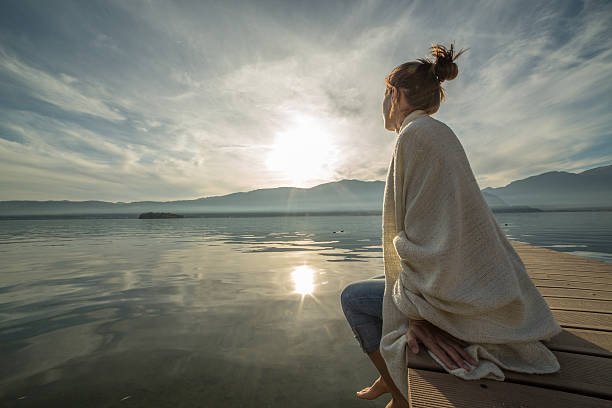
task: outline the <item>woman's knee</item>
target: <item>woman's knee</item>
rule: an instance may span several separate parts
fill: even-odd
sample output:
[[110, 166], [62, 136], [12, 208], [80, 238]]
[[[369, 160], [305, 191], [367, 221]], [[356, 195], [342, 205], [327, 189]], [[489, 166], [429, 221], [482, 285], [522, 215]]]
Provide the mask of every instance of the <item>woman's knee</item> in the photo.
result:
[[344, 287], [341, 293], [341, 303], [344, 310], [346, 310], [349, 306], [351, 300], [355, 295], [355, 291], [356, 283], [358, 282], [352, 282]]
[[381, 304], [384, 291], [384, 283], [380, 284], [380, 280], [367, 279], [353, 282], [344, 287], [341, 293], [341, 299], [342, 307], [345, 313], [357, 314], [358, 313], [372, 315], [378, 314], [379, 304]]
[[370, 298], [378, 295], [381, 288], [384, 292], [384, 283], [381, 284], [381, 280], [370, 279], [366, 279], [353, 282], [345, 286], [342, 291], [341, 296], [342, 300], [347, 302], [353, 299], [366, 298]]

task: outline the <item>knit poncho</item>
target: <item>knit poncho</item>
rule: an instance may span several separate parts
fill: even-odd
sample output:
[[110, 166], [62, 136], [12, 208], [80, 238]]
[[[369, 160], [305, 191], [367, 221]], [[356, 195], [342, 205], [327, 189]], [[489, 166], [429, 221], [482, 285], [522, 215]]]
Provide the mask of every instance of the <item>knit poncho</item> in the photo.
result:
[[[394, 382], [408, 400], [407, 361], [412, 353], [407, 344], [405, 335], [410, 319], [423, 319], [470, 344], [464, 350], [480, 363], [469, 372], [463, 368], [450, 369], [428, 348], [427, 353], [449, 373], [467, 380], [487, 378], [503, 381], [506, 377], [500, 368], [527, 373], [551, 373], [559, 370], [560, 366], [555, 356], [540, 340], [549, 339], [562, 332], [544, 299], [529, 277], [523, 263], [497, 223], [480, 190], [460, 141], [449, 127], [419, 109], [410, 113], [402, 123], [388, 170], [383, 203], [382, 233], [385, 281], [382, 334], [380, 350]], [[421, 343], [419, 349], [427, 348]]]

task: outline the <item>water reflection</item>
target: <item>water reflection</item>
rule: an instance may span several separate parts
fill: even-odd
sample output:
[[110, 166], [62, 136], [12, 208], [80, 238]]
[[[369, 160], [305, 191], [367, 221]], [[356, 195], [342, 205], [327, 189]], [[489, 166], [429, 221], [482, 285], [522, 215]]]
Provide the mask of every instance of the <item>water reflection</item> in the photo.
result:
[[[128, 393], [132, 404], [172, 405], [180, 397], [205, 398], [208, 406], [350, 406], [355, 384], [371, 381], [371, 363], [363, 356], [341, 310], [339, 293], [347, 283], [383, 273], [380, 217], [367, 217], [282, 217], [227, 219], [130, 220], [19, 220], [0, 223], [0, 256], [3, 268], [0, 284], [0, 407], [27, 395], [30, 406], [66, 406], [61, 399], [69, 389], [75, 401], [89, 401], [95, 393], [98, 406], [116, 405]], [[571, 243], [590, 251], [610, 247], [610, 220], [599, 229], [585, 222], [590, 234], [559, 235], [541, 232], [543, 222], [528, 224], [529, 218], [507, 217], [506, 232], [520, 237], [534, 235], [537, 244], [561, 247]], [[320, 386], [321, 377], [329, 378], [333, 393], [319, 393], [314, 403], [311, 390]], [[343, 363], [338, 367], [336, 354], [343, 353]], [[126, 394], [116, 395], [120, 387]]]
[[313, 291], [314, 287], [313, 280], [314, 270], [310, 266], [306, 265], [302, 265], [297, 267], [296, 267], [292, 273], [292, 279], [295, 285], [294, 293], [298, 293], [304, 295], [311, 295]]
[[[359, 378], [337, 375], [332, 350], [353, 350], [355, 357], [361, 357], [359, 346], [351, 334], [339, 304], [339, 291], [350, 281], [364, 279], [382, 270], [381, 248], [375, 245], [379, 227], [379, 218], [352, 220], [353, 228], [342, 225], [346, 234], [331, 241], [330, 218], [310, 219], [303, 226], [289, 226], [281, 219], [269, 219], [263, 225], [223, 220], [192, 219], [165, 230], [164, 223], [140, 223], [136, 220], [84, 220], [63, 226], [47, 221], [32, 223], [30, 231], [1, 230], [0, 235], [9, 241], [0, 248], [3, 264], [9, 266], [0, 277], [0, 390], [0, 407], [24, 397], [31, 406], [63, 406], [61, 399], [69, 389], [76, 401], [85, 401], [87, 392], [96, 392], [95, 406], [114, 405], [127, 395], [134, 406], [165, 398], [168, 404], [185, 395], [206, 399], [209, 406], [307, 406], [312, 396], [299, 394], [304, 385], [314, 389], [322, 374], [335, 379], [334, 392], [341, 389], [342, 402], [324, 392], [320, 405], [344, 406], [350, 403], [354, 384], [368, 380], [367, 360], [356, 358], [346, 365]], [[108, 229], [105, 237], [86, 234], [101, 225]], [[80, 237], [54, 247], [60, 230], [62, 237]], [[287, 394], [298, 396], [291, 401], [278, 400], [276, 396]], [[24, 243], [29, 234], [38, 236], [39, 241]], [[264, 370], [266, 381], [249, 383], [249, 378], [263, 378]], [[74, 395], [74, 383], [79, 382], [79, 395]], [[300, 382], [287, 381], [299, 375]], [[163, 391], [171, 383], [173, 389]]]

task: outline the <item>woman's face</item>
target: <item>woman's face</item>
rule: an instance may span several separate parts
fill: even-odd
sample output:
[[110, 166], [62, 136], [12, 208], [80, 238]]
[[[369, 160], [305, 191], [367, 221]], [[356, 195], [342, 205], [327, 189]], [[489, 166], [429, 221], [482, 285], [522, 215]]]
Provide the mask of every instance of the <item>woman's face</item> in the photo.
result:
[[391, 121], [389, 117], [389, 112], [391, 109], [391, 87], [387, 86], [383, 100], [383, 119], [385, 126], [386, 129], [389, 129], [388, 125], [392, 122]]
[[393, 95], [393, 88], [388, 86], [387, 85], [383, 101], [382, 106], [384, 126], [387, 130], [395, 130], [393, 122], [393, 118], [390, 117], [390, 111]]
[[[409, 103], [405, 88], [399, 88], [392, 86], [387, 86], [384, 97], [382, 106], [384, 122], [384, 125], [387, 130], [396, 131], [405, 117], [407, 113], [411, 111], [412, 109]], [[396, 104], [392, 117], [390, 113], [392, 103]]]

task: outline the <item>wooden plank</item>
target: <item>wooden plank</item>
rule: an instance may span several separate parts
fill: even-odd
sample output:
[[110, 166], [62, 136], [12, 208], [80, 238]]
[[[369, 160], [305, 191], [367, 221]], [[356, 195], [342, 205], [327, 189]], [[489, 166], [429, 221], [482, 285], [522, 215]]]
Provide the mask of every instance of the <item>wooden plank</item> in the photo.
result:
[[548, 272], [561, 271], [565, 273], [574, 273], [580, 275], [593, 275], [595, 274], [605, 276], [610, 275], [610, 267], [611, 263], [606, 263], [603, 265], [591, 264], [592, 259], [587, 259], [585, 258], [579, 262], [568, 262], [564, 263], [548, 258], [543, 258], [533, 262], [523, 260], [524, 265], [528, 271], [533, 269], [537, 269]]
[[541, 269], [534, 270], [534, 269], [527, 271], [531, 279], [553, 279], [563, 281], [590, 282], [597, 282], [609, 288], [612, 284], [612, 273], [594, 273], [589, 275], [583, 274], [578, 274], [573, 271], [568, 272], [555, 269], [554, 271], [545, 271]]
[[581, 270], [575, 267], [565, 268], [555, 267], [557, 268], [548, 268], [537, 265], [527, 266], [526, 264], [526, 270], [529, 276], [534, 278], [541, 277], [547, 277], [560, 279], [564, 280], [570, 278], [577, 279], [583, 281], [590, 279], [588, 278], [602, 280], [609, 285], [612, 281], [612, 272], [605, 270], [597, 270], [593, 268], [589, 268], [588, 270]]
[[520, 251], [519, 253], [523, 264], [529, 269], [536, 267], [540, 267], [542, 270], [549, 271], [559, 270], [568, 271], [576, 271], [579, 273], [598, 273], [609, 274], [612, 263], [581, 257], [576, 257], [577, 259], [570, 261], [560, 261], [552, 257], [544, 255], [536, 258], [531, 258], [525, 257]]
[[560, 297], [544, 296], [545, 300], [551, 309], [587, 311], [606, 313], [611, 313], [612, 309], [612, 300], [603, 300], [581, 299], [568, 298]]
[[575, 276], [583, 278], [588, 277], [607, 277], [608, 279], [612, 272], [599, 268], [599, 270], [595, 268], [587, 267], [583, 265], [579, 269], [577, 266], [563, 267], [563, 268], [557, 265], [551, 266], [553, 267], [543, 265], [541, 263], [530, 265], [525, 265], [527, 271], [529, 275], [540, 273], [557, 274], [561, 274], [565, 276]]
[[602, 267], [609, 270], [611, 263], [609, 262], [581, 256], [562, 251], [558, 251], [530, 244], [522, 243], [511, 240], [511, 244], [524, 261], [531, 262], [531, 261], [540, 262], [543, 258], [555, 260], [555, 263], [567, 263], [572, 264], [579, 263], [582, 261], [588, 261], [589, 266], [598, 267]]
[[612, 359], [604, 357], [593, 356], [566, 352], [553, 351], [558, 360], [561, 367], [557, 373], [538, 375], [515, 372], [507, 370], [504, 372], [508, 381], [540, 386], [540, 387], [562, 389], [565, 391], [602, 398], [612, 399]]
[[554, 288], [538, 287], [538, 289], [543, 296], [550, 296], [572, 298], [581, 299], [604, 300], [612, 300], [612, 293], [603, 291], [598, 291], [582, 289], [564, 288]]
[[594, 290], [599, 291], [608, 292], [612, 293], [612, 284], [607, 284], [607, 282], [594, 282], [576, 281], [556, 279], [546, 279], [534, 278], [532, 277], [531, 279], [537, 287], [558, 288], [568, 288], [579, 289]]
[[543, 253], [547, 252], [551, 254], [560, 254], [559, 257], [564, 257], [569, 258], [577, 256], [566, 252], [553, 250], [547, 247], [543, 247], [523, 242], [520, 242], [516, 240], [510, 240], [511, 244], [515, 247], [520, 249], [526, 252], [530, 251], [538, 253]]
[[569, 328], [564, 328], [563, 332], [549, 340], [542, 341], [548, 348], [554, 351], [561, 351], [570, 352], [603, 357], [612, 358], [612, 337], [609, 332], [592, 330]]
[[523, 251], [519, 250], [517, 252], [520, 256], [523, 263], [526, 267], [541, 266], [546, 270], [554, 269], [558, 268], [566, 270], [577, 268], [576, 269], [583, 272], [596, 271], [600, 271], [609, 272], [611, 263], [590, 258], [575, 256], [576, 259], [568, 260], [560, 260], [553, 256], [545, 254], [531, 255], [525, 255]]
[[[591, 258], [577, 256], [575, 255], [567, 255], [574, 258], [570, 258], [562, 259], [557, 255], [562, 253], [561, 252], [553, 251], [556, 255], [550, 255], [541, 253], [530, 255], [520, 251], [522, 260], [525, 265], [539, 264], [543, 259], [553, 261], [556, 268], [558, 266], [566, 268], [573, 267], [577, 267], [581, 269], [593, 269], [598, 271], [601, 270], [605, 271], [609, 270], [611, 263]], [[588, 268], [584, 265], [584, 261], [588, 264]]]
[[537, 249], [526, 250], [525, 248], [515, 247], [516, 252], [521, 254], [521, 258], [526, 262], [537, 262], [542, 258], [555, 260], [555, 263], [567, 264], [578, 263], [582, 260], [590, 261], [588, 262], [596, 267], [602, 267], [609, 266], [610, 262], [573, 254], [561, 251], [547, 250], [549, 249], [538, 247], [533, 247]]
[[521, 252], [521, 259], [528, 263], [534, 262], [538, 262], [543, 258], [553, 260], [558, 264], [571, 265], [580, 263], [580, 261], [588, 261], [590, 265], [597, 268], [601, 267], [605, 268], [610, 266], [610, 262], [608, 262], [596, 259], [567, 253], [559, 251], [552, 251], [548, 252], [548, 250], [543, 248], [538, 249], [531, 252], [525, 250], [521, 248], [515, 248], [517, 252]]
[[562, 327], [583, 328], [588, 328], [608, 331], [612, 332], [612, 314], [608, 313], [586, 312], [562, 310], [551, 310], [554, 317]]
[[467, 381], [448, 374], [415, 369], [408, 369], [408, 384], [411, 407], [416, 408], [454, 407], [461, 408], [508, 408], [512, 407], [531, 408], [553, 407], [557, 408], [610, 408], [611, 402], [603, 399], [525, 385], [487, 379]]
[[588, 277], [562, 274], [544, 273], [537, 272], [535, 273], [531, 272], [529, 276], [533, 281], [538, 280], [555, 280], [563, 282], [591, 283], [596, 283], [602, 285], [602, 287], [612, 289], [612, 278], [607, 277], [603, 276], [590, 276]]
[[600, 280], [604, 279], [608, 285], [612, 285], [612, 263], [591, 259], [570, 254], [566, 254], [556, 251], [548, 251], [542, 248], [534, 250], [526, 250], [523, 248], [515, 248], [524, 264], [529, 275], [535, 277], [544, 275], [557, 276], [555, 277], [563, 276], [582, 279], [592, 278]]
[[[604, 357], [586, 355], [557, 351], [553, 351], [559, 362], [561, 368], [558, 372], [550, 374], [528, 374], [507, 370], [503, 370], [507, 382], [512, 382], [553, 389], [561, 389], [565, 391], [602, 398], [612, 398], [612, 359]], [[450, 375], [429, 356], [423, 345], [416, 355], [407, 349], [408, 367], [423, 370], [435, 371]]]

